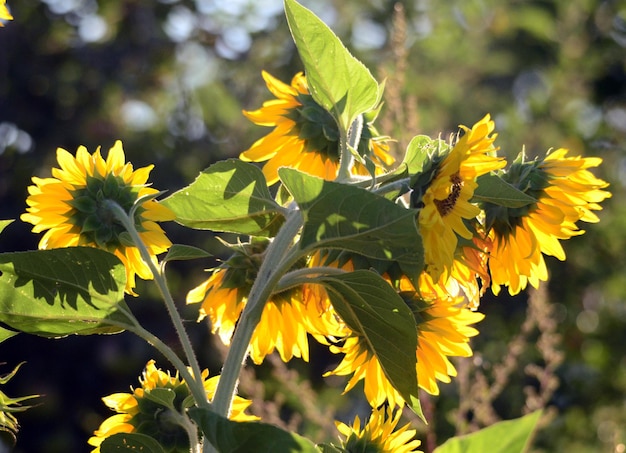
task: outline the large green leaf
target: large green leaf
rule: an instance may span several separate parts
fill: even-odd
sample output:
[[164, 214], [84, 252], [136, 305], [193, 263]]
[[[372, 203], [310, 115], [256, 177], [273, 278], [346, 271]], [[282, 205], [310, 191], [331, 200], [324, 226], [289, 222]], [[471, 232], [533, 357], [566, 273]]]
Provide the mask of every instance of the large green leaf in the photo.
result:
[[520, 418], [512, 420], [502, 421], [474, 433], [449, 439], [443, 444], [434, 450], [434, 453], [520, 453], [527, 452], [530, 446], [531, 441], [542, 413], [541, 411], [537, 411]]
[[285, 0], [285, 10], [290, 29], [304, 66], [309, 88], [314, 99], [334, 116], [341, 128], [346, 132], [357, 116], [376, 107], [380, 99], [380, 90], [378, 84], [369, 71], [362, 63], [352, 56], [339, 39], [323, 22], [310, 11], [293, 0]]
[[124, 266], [118, 258], [107, 252], [95, 248], [74, 247], [69, 248], [0, 254], [0, 322], [12, 329], [37, 335], [55, 337], [74, 334], [113, 333], [123, 329], [107, 325], [107, 320], [125, 323], [129, 320], [119, 309], [123, 304], [126, 276]]
[[304, 224], [300, 245], [304, 249], [310, 248], [345, 249], [374, 259], [398, 263], [402, 271], [411, 278], [417, 279], [423, 268], [423, 252], [422, 243], [415, 220], [415, 211], [403, 207], [383, 197], [357, 187], [329, 181], [288, 168], [280, 168], [279, 176], [298, 204], [304, 216]]
[[215, 164], [203, 171], [193, 183], [168, 197], [162, 203], [175, 212], [178, 222], [190, 228], [229, 232], [260, 236], [274, 236], [284, 219], [280, 212], [280, 208], [272, 198], [263, 174], [255, 165], [235, 159], [230, 159]]
[[116, 453], [125, 451], [137, 453], [165, 453], [165, 449], [153, 438], [143, 434], [137, 433], [118, 433], [107, 437], [102, 443], [100, 447], [101, 453]]
[[517, 208], [538, 202], [535, 198], [519, 190], [495, 174], [481, 175], [477, 180], [479, 186], [474, 190], [473, 201], [478, 202], [486, 202], [509, 208]]
[[257, 422], [236, 422], [220, 416], [209, 409], [197, 408], [191, 408], [188, 412], [190, 416], [200, 427], [206, 439], [221, 453], [277, 453], [320, 453], [312, 442], [296, 434], [285, 431], [273, 425]]
[[377, 358], [387, 378], [417, 414], [423, 417], [419, 404], [416, 365], [417, 333], [415, 321], [411, 311], [403, 300], [387, 282], [375, 272], [366, 270], [360, 270], [350, 273], [317, 277], [313, 281], [323, 284], [335, 309], [350, 328], [361, 336], [367, 343], [367, 347]]

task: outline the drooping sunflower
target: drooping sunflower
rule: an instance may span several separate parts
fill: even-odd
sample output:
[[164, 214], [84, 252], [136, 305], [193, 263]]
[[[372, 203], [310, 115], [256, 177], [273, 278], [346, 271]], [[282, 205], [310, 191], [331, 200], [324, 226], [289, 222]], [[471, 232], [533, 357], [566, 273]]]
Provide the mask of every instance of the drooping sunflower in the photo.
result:
[[[243, 112], [246, 117], [256, 124], [275, 128], [272, 132], [258, 140], [247, 150], [240, 154], [240, 158], [245, 161], [257, 162], [268, 161], [263, 167], [263, 172], [270, 186], [278, 181], [277, 169], [283, 166], [296, 168], [309, 174], [321, 177], [327, 180], [335, 179], [339, 166], [339, 129], [331, 114], [313, 100], [308, 88], [306, 77], [301, 73], [295, 74], [289, 86], [263, 70], [262, 75], [270, 92], [277, 98], [263, 103], [259, 110]], [[368, 158], [380, 169], [388, 168], [395, 161], [388, 152], [389, 148], [384, 137], [380, 137], [372, 124], [373, 118], [366, 118], [367, 123], [363, 130], [357, 150], [361, 156]], [[353, 169], [354, 174], [367, 174], [367, 168], [357, 161]]]
[[489, 235], [493, 242], [489, 260], [493, 294], [498, 294], [501, 286], [507, 286], [510, 294], [515, 295], [525, 288], [529, 282], [534, 287], [549, 277], [543, 255], [553, 256], [560, 260], [565, 260], [565, 253], [559, 241], [585, 233], [576, 226], [577, 221], [598, 222], [598, 216], [592, 211], [601, 210], [600, 202], [612, 195], [603, 189], [609, 184], [594, 176], [588, 169], [598, 166], [603, 161], [599, 158], [567, 157], [567, 149], [557, 149], [543, 158], [527, 161], [523, 152], [502, 176], [504, 180], [534, 198], [537, 202], [518, 208], [505, 208], [487, 203], [483, 207], [486, 213], [486, 225], [491, 228]]
[[476, 178], [480, 176], [503, 167], [506, 163], [504, 159], [494, 156], [497, 150], [493, 143], [497, 135], [493, 133], [495, 125], [488, 114], [470, 129], [464, 126], [460, 128], [465, 132], [447, 152], [439, 164], [434, 169], [435, 173], [426, 188], [414, 188], [414, 192], [424, 194], [416, 203], [419, 209], [418, 222], [424, 245], [424, 256], [427, 272], [437, 281], [442, 274], [446, 279], [451, 268], [460, 237], [470, 242], [474, 235], [465, 222], [476, 218], [480, 213], [480, 208], [470, 201], [477, 186]]
[[[39, 249], [79, 246], [97, 247], [115, 254], [124, 264], [127, 278], [126, 292], [134, 295], [135, 275], [147, 280], [154, 277], [122, 225], [116, 220], [107, 203], [112, 200], [128, 213], [139, 198], [159, 193], [156, 189], [147, 186], [148, 177], [153, 165], [133, 170], [132, 163], [126, 163], [121, 141], [117, 141], [108, 153], [106, 160], [100, 155], [100, 147], [91, 155], [83, 145], [79, 147], [75, 157], [62, 148], [57, 148], [57, 160], [60, 168], [53, 168], [51, 178], [32, 177], [33, 185], [29, 186], [26, 213], [21, 215], [21, 220], [34, 224], [32, 231], [36, 233], [45, 232], [39, 243]], [[138, 232], [155, 263], [157, 255], [164, 252], [172, 245], [157, 222], [172, 220], [176, 217], [169, 209], [154, 200], [142, 201], [135, 212], [134, 221]]]
[[350, 426], [340, 422], [335, 423], [339, 431], [345, 437], [340, 446], [348, 453], [422, 453], [415, 449], [420, 446], [421, 442], [415, 438], [416, 430], [409, 429], [409, 423], [396, 430], [402, 414], [400, 410], [394, 412], [391, 407], [374, 409], [367, 423], [362, 428], [360, 418], [356, 416], [352, 425]]
[[[89, 445], [96, 447], [91, 453], [99, 453], [102, 442], [108, 437], [118, 433], [138, 433], [147, 435], [157, 440], [167, 453], [189, 452], [190, 448], [187, 431], [179, 423], [180, 413], [185, 409], [190, 392], [184, 380], [180, 379], [177, 372], [174, 376], [157, 368], [154, 360], [150, 360], [147, 364], [143, 373], [143, 377], [139, 379], [140, 387], [136, 388], [131, 387], [132, 393], [116, 393], [103, 398], [104, 403], [111, 409], [118, 413], [103, 421], [99, 428], [88, 441]], [[232, 411], [229, 419], [237, 421], [251, 421], [259, 418], [243, 413], [252, 402], [237, 396], [233, 400]], [[203, 383], [208, 399], [212, 399], [219, 381], [219, 376], [208, 377], [208, 370], [203, 370], [202, 375]], [[172, 394], [171, 406], [164, 404], [163, 393], [164, 389]], [[160, 392], [158, 396], [151, 398], [150, 394], [156, 390]]]
[[[294, 288], [272, 295], [265, 306], [250, 342], [250, 357], [257, 364], [261, 364], [267, 354], [277, 351], [283, 361], [287, 362], [295, 356], [308, 362], [309, 356], [308, 334], [320, 339], [336, 334], [342, 326], [338, 321], [335, 312], [329, 309], [330, 305], [322, 306], [310, 297], [303, 297], [302, 288]], [[263, 258], [264, 247], [268, 244], [261, 242], [255, 242], [236, 249], [232, 257], [215, 270], [207, 280], [189, 292], [187, 298], [187, 303], [201, 303], [199, 321], [208, 316], [213, 332], [219, 335], [223, 343], [229, 344], [237, 322], [247, 302], [247, 298]]]
[[453, 297], [463, 295], [469, 309], [476, 310], [480, 303], [480, 299], [490, 284], [490, 275], [488, 269], [488, 253], [491, 248], [491, 243], [480, 227], [476, 232], [471, 244], [456, 248], [457, 252], [451, 268], [449, 278], [440, 277], [439, 285], [448, 289], [449, 294]]
[[0, 27], [2, 27], [5, 25], [1, 22], [4, 21], [12, 20], [14, 19], [12, 15], [10, 13], [6, 5], [6, 0], [0, 0]]
[[[471, 326], [484, 318], [483, 314], [469, 310], [461, 297], [451, 297], [448, 288], [435, 284], [429, 274], [425, 272], [420, 275], [420, 286], [417, 292], [406, 276], [400, 280], [399, 293], [414, 314], [418, 335], [418, 345], [416, 349], [418, 386], [430, 394], [436, 395], [440, 392], [436, 381], [450, 382], [450, 377], [456, 375], [456, 370], [447, 357], [454, 356], [468, 357], [472, 355], [469, 339], [479, 333]], [[324, 375], [351, 375], [345, 388], [346, 392], [353, 388], [360, 380], [364, 380], [364, 393], [371, 406], [378, 407], [384, 403], [394, 406], [403, 406], [404, 400], [386, 377], [378, 359], [365, 339], [355, 333], [351, 333], [343, 340], [343, 344], [331, 345], [331, 352], [345, 354], [338, 367]]]

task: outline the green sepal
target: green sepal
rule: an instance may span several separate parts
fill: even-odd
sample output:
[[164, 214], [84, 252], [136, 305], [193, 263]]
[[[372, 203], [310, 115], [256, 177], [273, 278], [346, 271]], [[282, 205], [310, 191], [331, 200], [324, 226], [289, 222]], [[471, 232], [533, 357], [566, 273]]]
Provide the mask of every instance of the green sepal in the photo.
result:
[[272, 198], [263, 174], [255, 165], [235, 159], [229, 159], [215, 164], [204, 170], [193, 183], [173, 194], [161, 202], [175, 213], [177, 222], [191, 228], [236, 233], [257, 236], [274, 236], [284, 221], [280, 206]]
[[[11, 445], [15, 445], [16, 439], [16, 435], [19, 429], [19, 422], [13, 414], [19, 412], [23, 412], [33, 406], [25, 406], [21, 405], [22, 402], [31, 399], [40, 397], [42, 395], [31, 395], [15, 398], [11, 398], [0, 390], [0, 438], [6, 439]], [[19, 369], [25, 362], [22, 362], [15, 367], [12, 372], [0, 377], [0, 384], [5, 384], [14, 377]]]
[[330, 28], [309, 10], [302, 6], [294, 0], [285, 0], [285, 10], [288, 24], [305, 69], [309, 89], [315, 101], [331, 113], [343, 131], [347, 131], [353, 122], [359, 115], [375, 108], [379, 104], [382, 94], [378, 84], [367, 68], [349, 52]]
[[498, 422], [488, 427], [476, 432], [462, 436], [451, 438], [434, 450], [434, 453], [482, 453], [486, 452], [495, 453], [523, 453], [529, 451], [531, 442], [542, 414], [541, 409], [517, 419]]
[[301, 248], [305, 250], [322, 249], [337, 249], [348, 250], [375, 259], [390, 262], [397, 262], [402, 271], [417, 284], [417, 279], [423, 269], [423, 248], [421, 238], [416, 223], [416, 212], [401, 206], [383, 197], [358, 187], [329, 181], [288, 168], [282, 168], [278, 170], [279, 176], [298, 204], [304, 217], [304, 223], [301, 239]]
[[411, 191], [411, 206], [416, 208], [421, 206], [421, 200], [424, 193], [435, 176], [441, 162], [449, 149], [449, 145], [440, 139], [433, 139], [425, 135], [416, 135], [408, 144], [403, 160], [397, 168], [382, 178], [378, 178], [381, 183], [378, 192], [383, 193], [390, 199], [395, 199]]
[[172, 410], [176, 411], [177, 409], [174, 404], [175, 399], [177, 395], [175, 390], [172, 388], [159, 387], [148, 390], [146, 390], [142, 399], [145, 399]]
[[126, 451], [130, 452], [153, 453], [166, 453], [165, 451], [158, 441], [151, 437], [140, 433], [119, 433], [106, 437], [100, 446], [100, 453], [116, 453]]
[[132, 323], [128, 309], [124, 302], [124, 291], [126, 283], [126, 274], [124, 266], [118, 258], [108, 252], [94, 248], [81, 247], [0, 254], [0, 322], [11, 329], [37, 335], [49, 337], [59, 337], [72, 334], [119, 333], [123, 328], [110, 325], [108, 321], [125, 324]]
[[367, 343], [366, 349], [376, 356], [388, 380], [416, 414], [425, 421], [418, 399], [417, 360], [417, 330], [413, 314], [404, 301], [387, 281], [374, 272], [366, 270], [357, 271], [338, 275], [327, 275], [314, 278], [312, 281], [323, 285], [335, 309], [347, 325]]
[[320, 453], [313, 443], [307, 439], [294, 433], [283, 430], [273, 425], [257, 422], [236, 422], [220, 416], [209, 409], [196, 407], [189, 409], [188, 414], [202, 430], [205, 440], [209, 442], [221, 453], [247, 453], [251, 452], [260, 453]]

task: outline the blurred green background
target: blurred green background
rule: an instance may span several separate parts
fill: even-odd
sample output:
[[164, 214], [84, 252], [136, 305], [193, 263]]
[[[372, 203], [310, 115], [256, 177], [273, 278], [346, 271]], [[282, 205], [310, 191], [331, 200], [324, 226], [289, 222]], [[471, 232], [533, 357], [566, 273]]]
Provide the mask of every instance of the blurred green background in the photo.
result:
[[[301, 2], [319, 15], [380, 80], [387, 77], [386, 103], [378, 125], [381, 132], [397, 138], [397, 154], [414, 134], [447, 135], [460, 124], [471, 125], [489, 112], [495, 120], [501, 154], [513, 158], [524, 146], [529, 155], [564, 146], [576, 154], [602, 157], [605, 161], [595, 174], [611, 183], [612, 198], [605, 202], [600, 224], [581, 225], [588, 233], [564, 243], [568, 261], [547, 260], [552, 275], [548, 287], [564, 359], [555, 371], [560, 384], [548, 403], [555, 415], [535, 440], [535, 452], [623, 452], [626, 448], [626, 208], [624, 201], [626, 168], [626, 2], [594, 0], [497, 1], [467, 0], [399, 2], [382, 0], [311, 0]], [[48, 176], [58, 146], [74, 152], [79, 144], [105, 151], [119, 138], [135, 168], [154, 163], [151, 181], [160, 190], [173, 191], [192, 181], [199, 171], [218, 160], [237, 155], [270, 130], [254, 126], [240, 114], [242, 109], [255, 109], [270, 96], [259, 73], [264, 69], [287, 82], [301, 67], [286, 25], [281, 0], [30, 0], [7, 0], [15, 20], [0, 28], [0, 219], [18, 218], [25, 208], [26, 189], [33, 175]], [[99, 398], [134, 386], [147, 360], [154, 357], [161, 368], [169, 365], [147, 346], [127, 333], [108, 337], [68, 338], [53, 341], [20, 335], [0, 345], [0, 372], [8, 372], [23, 359], [28, 362], [4, 390], [11, 396], [45, 394], [40, 405], [18, 416], [22, 427], [14, 452], [89, 452], [86, 440], [108, 413]], [[477, 354], [473, 364], [488, 373], [492, 364], [501, 361], [525, 316], [527, 297], [493, 299], [488, 292], [480, 309], [487, 317], [474, 344]], [[315, 346], [310, 367], [296, 361], [288, 366], [301, 372], [299, 384], [320, 393], [317, 409], [331, 406], [343, 382], [319, 377], [336, 359]], [[144, 296], [130, 302], [142, 320], [163, 337], [176, 343], [152, 287], [141, 282], [137, 291]], [[454, 433], [452, 422], [457, 392], [452, 384], [442, 386], [442, 397], [430, 399], [437, 416], [428, 435], [438, 443]], [[537, 384], [525, 376], [522, 363], [493, 407], [503, 419], [521, 416], [524, 386]], [[213, 342], [205, 324], [196, 325], [194, 309], [182, 307], [204, 366], [218, 373], [223, 351]], [[172, 286], [179, 300], [203, 278], [202, 269], [215, 264], [209, 261], [172, 265]], [[36, 248], [38, 239], [18, 220], [0, 236], [0, 252]], [[205, 247], [220, 257], [226, 252], [210, 234], [184, 230], [174, 225], [164, 225], [173, 241]], [[266, 383], [264, 396], [273, 400], [281, 375], [267, 365], [254, 371]], [[295, 420], [293, 414], [304, 409], [287, 396], [277, 402], [276, 419]], [[304, 416], [297, 429], [324, 439], [323, 422]], [[346, 416], [361, 407], [356, 394], [342, 407], [331, 408]], [[543, 365], [530, 340], [523, 360]], [[283, 378], [293, 380], [290, 370], [282, 368]]]

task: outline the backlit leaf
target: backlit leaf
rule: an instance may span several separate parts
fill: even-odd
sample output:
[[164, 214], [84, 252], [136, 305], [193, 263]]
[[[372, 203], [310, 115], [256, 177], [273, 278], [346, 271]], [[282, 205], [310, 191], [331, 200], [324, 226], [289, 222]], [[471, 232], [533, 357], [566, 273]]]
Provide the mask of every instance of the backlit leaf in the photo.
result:
[[301, 240], [301, 248], [321, 248], [347, 250], [378, 260], [397, 263], [405, 274], [413, 279], [417, 279], [423, 268], [423, 252], [422, 243], [415, 220], [415, 211], [408, 209], [367, 190], [345, 184], [328, 181], [288, 168], [280, 168], [279, 176], [298, 204], [304, 216], [304, 225]]
[[476, 432], [467, 435], [451, 438], [434, 450], [434, 453], [482, 453], [486, 452], [495, 453], [523, 453], [528, 451], [534, 433], [542, 413], [542, 411], [537, 411], [517, 419], [498, 422], [488, 427]]
[[230, 159], [215, 164], [203, 171], [192, 184], [176, 192], [161, 202], [177, 215], [176, 221], [190, 228], [237, 233], [260, 236], [273, 236], [284, 220], [279, 207], [271, 196], [262, 172], [255, 165], [234, 159]]
[[56, 337], [73, 334], [114, 333], [124, 329], [106, 324], [108, 320], [124, 323], [130, 320], [120, 310], [124, 305], [124, 290], [126, 282], [125, 268], [119, 259], [110, 253], [95, 248], [73, 247], [68, 248], [0, 254], [0, 322], [13, 329], [42, 336]]
[[389, 284], [375, 272], [364, 270], [359, 270], [351, 273], [318, 277], [313, 280], [323, 285], [335, 309], [350, 328], [367, 342], [367, 347], [377, 358], [387, 378], [417, 414], [424, 418], [419, 405], [416, 367], [417, 333], [415, 320], [411, 311], [403, 300]]
[[334, 33], [312, 12], [293, 0], [285, 0], [285, 9], [288, 22], [293, 38], [305, 68], [305, 72], [310, 91], [315, 101], [331, 113], [345, 132], [357, 116], [375, 108], [378, 104], [381, 96], [378, 84], [366, 67], [349, 52]]

